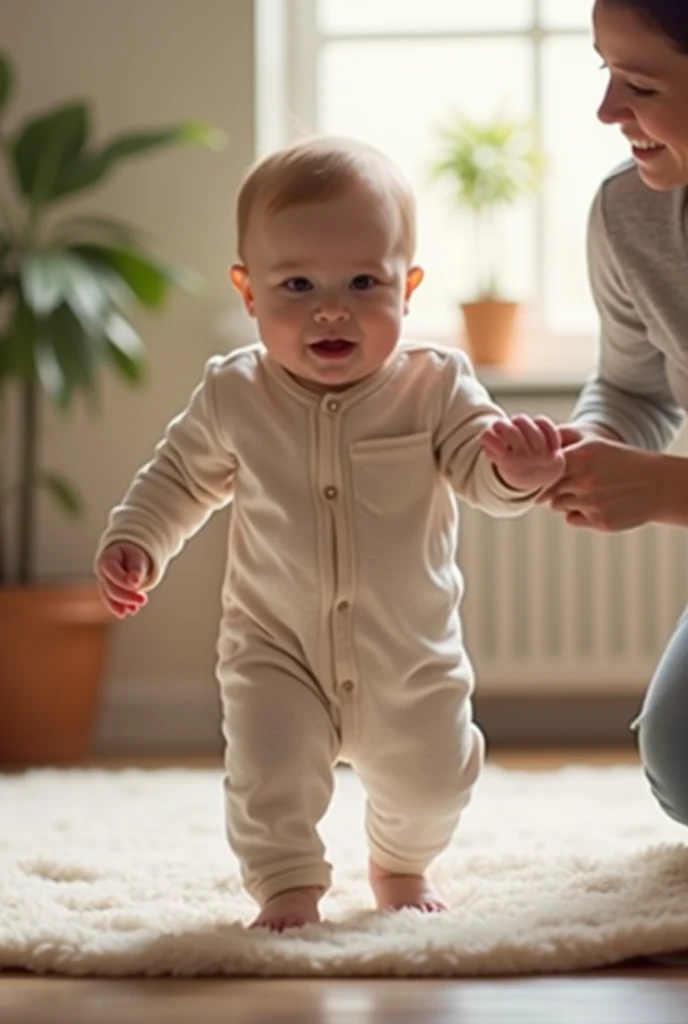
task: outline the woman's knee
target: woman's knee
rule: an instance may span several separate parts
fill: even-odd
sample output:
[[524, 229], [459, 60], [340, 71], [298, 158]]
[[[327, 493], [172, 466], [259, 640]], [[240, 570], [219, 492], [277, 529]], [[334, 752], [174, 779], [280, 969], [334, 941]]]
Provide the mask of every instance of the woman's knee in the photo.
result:
[[688, 621], [685, 615], [679, 623], [655, 674], [646, 696], [642, 710], [633, 727], [637, 734], [640, 757], [653, 794], [669, 816], [683, 824], [688, 824]]

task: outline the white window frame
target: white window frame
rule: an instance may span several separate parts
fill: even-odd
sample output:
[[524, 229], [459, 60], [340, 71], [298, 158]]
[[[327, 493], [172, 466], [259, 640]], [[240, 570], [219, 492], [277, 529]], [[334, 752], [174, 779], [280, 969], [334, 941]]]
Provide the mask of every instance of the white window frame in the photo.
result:
[[[314, 132], [318, 131], [317, 72], [319, 52], [330, 42], [371, 40], [386, 41], [417, 39], [422, 41], [523, 39], [532, 45], [533, 66], [531, 99], [535, 128], [535, 144], [542, 148], [543, 98], [543, 57], [545, 44], [550, 39], [573, 38], [590, 39], [590, 27], [548, 27], [543, 20], [543, 0], [531, 0], [532, 18], [530, 24], [521, 28], [419, 31], [415, 30], [322, 33], [317, 25], [317, 0], [255, 0], [256, 34], [256, 144], [257, 156], [288, 143], [298, 132]], [[543, 309], [546, 259], [545, 242], [546, 193], [541, 189], [534, 198], [534, 287], [530, 302], [534, 329], [542, 336], [545, 332]]]

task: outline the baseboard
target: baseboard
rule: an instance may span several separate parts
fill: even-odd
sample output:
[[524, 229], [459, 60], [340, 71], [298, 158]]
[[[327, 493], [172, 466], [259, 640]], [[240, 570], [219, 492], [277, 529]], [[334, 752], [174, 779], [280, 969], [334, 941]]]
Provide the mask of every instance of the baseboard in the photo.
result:
[[629, 726], [638, 713], [641, 700], [637, 694], [588, 693], [578, 695], [566, 694], [524, 694], [476, 696], [474, 703], [476, 717], [490, 743], [505, 746], [635, 746], [635, 738]]
[[[221, 713], [218, 692], [212, 681], [157, 683], [129, 680], [125, 683], [110, 686], [100, 719], [94, 750], [100, 754], [211, 754], [222, 750]], [[635, 742], [628, 726], [639, 710], [638, 695], [584, 694], [574, 696], [570, 694], [544, 695], [523, 694], [475, 696], [476, 717], [491, 744], [503, 746], [550, 746], [631, 745]]]
[[214, 683], [176, 681], [171, 683], [126, 680], [126, 683], [114, 683], [109, 687], [100, 717], [94, 744], [94, 752], [98, 754], [186, 754], [209, 753], [221, 750], [221, 711], [217, 687]]

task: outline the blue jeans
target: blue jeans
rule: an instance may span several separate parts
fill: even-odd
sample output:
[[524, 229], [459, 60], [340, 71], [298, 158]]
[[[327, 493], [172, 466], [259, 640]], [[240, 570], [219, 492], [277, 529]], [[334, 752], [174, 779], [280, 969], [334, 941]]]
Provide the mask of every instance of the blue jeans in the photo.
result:
[[645, 697], [641, 712], [631, 727], [637, 731], [641, 760], [653, 794], [666, 813], [681, 824], [688, 825], [688, 607], [686, 607], [659, 663]]

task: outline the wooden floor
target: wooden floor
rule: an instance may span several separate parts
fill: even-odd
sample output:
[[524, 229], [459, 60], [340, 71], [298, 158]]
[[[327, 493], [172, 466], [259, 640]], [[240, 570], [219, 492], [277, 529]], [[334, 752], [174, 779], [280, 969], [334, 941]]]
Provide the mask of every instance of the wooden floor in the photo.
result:
[[[688, 968], [661, 967], [638, 963], [619, 969], [577, 975], [508, 979], [452, 980], [304, 980], [146, 979], [117, 980], [44, 978], [15, 973], [0, 976], [0, 1024], [242, 1024], [510, 1024], [688, 1024]], [[626, 750], [619, 752], [553, 752], [545, 754], [493, 753], [491, 760], [518, 768], [545, 769], [571, 762], [605, 764], [635, 761], [635, 754]], [[197, 766], [214, 762], [204, 759], [189, 759], [185, 763]], [[153, 758], [145, 763], [151, 767], [169, 763]], [[107, 765], [122, 765], [121, 761], [108, 760]]]

